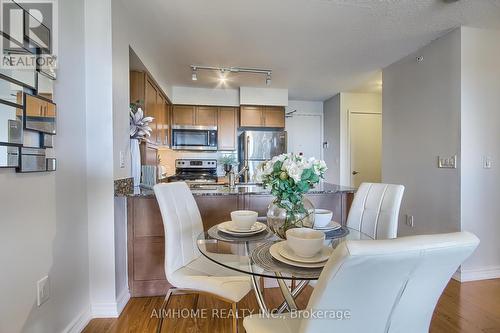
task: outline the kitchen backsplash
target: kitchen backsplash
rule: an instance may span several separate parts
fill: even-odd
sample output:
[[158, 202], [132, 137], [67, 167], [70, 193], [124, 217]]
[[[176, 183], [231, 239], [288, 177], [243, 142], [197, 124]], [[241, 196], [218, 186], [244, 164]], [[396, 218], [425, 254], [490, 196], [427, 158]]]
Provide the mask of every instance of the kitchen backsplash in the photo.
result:
[[[160, 159], [160, 165], [164, 167], [166, 170], [167, 177], [175, 174], [175, 160], [184, 158], [197, 159], [214, 159], [218, 161], [219, 157], [223, 155], [230, 153], [228, 152], [196, 152], [182, 151], [174, 150], [166, 148], [159, 148], [158, 152]], [[218, 164], [218, 171], [217, 169], [218, 176], [224, 176], [223, 166]], [[235, 152], [234, 154], [237, 160], [237, 155]]]

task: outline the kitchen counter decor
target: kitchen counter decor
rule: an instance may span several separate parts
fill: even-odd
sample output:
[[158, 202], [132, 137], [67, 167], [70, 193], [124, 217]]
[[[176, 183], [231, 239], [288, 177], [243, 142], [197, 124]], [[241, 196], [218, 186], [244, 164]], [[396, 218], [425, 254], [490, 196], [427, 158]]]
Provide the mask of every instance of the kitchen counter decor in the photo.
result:
[[135, 188], [139, 186], [141, 179], [141, 162], [140, 149], [139, 144], [141, 140], [147, 140], [150, 135], [152, 128], [148, 125], [153, 121], [153, 117], [145, 117], [142, 109], [135, 104], [131, 104], [130, 109], [130, 132], [131, 170], [134, 184]]
[[265, 187], [269, 189], [274, 198], [267, 211], [267, 218], [269, 226], [274, 233], [282, 239], [286, 239], [286, 231], [291, 228], [308, 227], [312, 228], [314, 225], [314, 205], [304, 195], [318, 183], [323, 179], [324, 174], [327, 169], [325, 162], [314, 158], [306, 159], [302, 156], [293, 154], [282, 154], [272, 158], [270, 161], [262, 162], [257, 169], [257, 179], [262, 182]]

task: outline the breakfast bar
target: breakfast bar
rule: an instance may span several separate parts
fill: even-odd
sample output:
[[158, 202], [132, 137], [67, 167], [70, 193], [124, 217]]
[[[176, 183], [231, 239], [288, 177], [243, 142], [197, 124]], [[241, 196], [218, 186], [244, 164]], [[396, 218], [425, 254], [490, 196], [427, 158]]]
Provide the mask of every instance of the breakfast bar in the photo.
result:
[[[165, 278], [164, 265], [164, 231], [160, 212], [153, 190], [141, 188], [131, 193], [124, 194], [127, 198], [127, 227], [128, 279], [131, 296], [135, 297], [165, 295], [170, 286]], [[265, 217], [269, 205], [273, 199], [272, 195], [260, 185], [242, 184], [238, 185], [234, 188], [222, 185], [206, 185], [194, 185], [191, 190], [200, 211], [205, 232], [217, 224], [230, 220], [230, 212], [237, 210], [249, 210], [256, 211], [260, 217]], [[327, 209], [333, 211], [333, 220], [345, 225], [348, 213], [355, 189], [343, 186], [322, 182], [309, 191], [306, 196], [313, 204], [317, 208]]]

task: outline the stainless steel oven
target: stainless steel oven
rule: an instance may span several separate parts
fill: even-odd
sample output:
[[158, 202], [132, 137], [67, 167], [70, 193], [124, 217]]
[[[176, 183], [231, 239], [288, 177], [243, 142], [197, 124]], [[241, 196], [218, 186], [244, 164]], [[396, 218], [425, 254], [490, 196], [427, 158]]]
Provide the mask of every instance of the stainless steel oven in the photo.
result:
[[175, 125], [172, 128], [172, 149], [183, 150], [193, 150], [204, 151], [217, 150], [217, 126], [197, 126]]

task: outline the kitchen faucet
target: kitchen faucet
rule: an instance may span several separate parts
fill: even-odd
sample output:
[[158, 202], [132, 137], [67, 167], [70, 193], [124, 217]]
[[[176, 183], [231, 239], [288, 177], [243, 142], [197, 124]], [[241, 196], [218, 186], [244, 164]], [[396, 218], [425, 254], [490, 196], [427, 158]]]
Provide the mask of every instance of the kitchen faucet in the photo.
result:
[[227, 173], [228, 176], [229, 186], [232, 190], [233, 189], [236, 187], [236, 179], [238, 179], [245, 172], [249, 169], [248, 166], [244, 166], [237, 174], [233, 169], [231, 171]]

